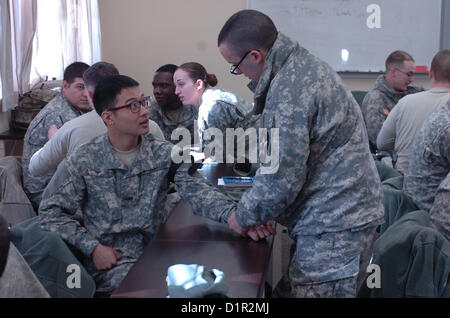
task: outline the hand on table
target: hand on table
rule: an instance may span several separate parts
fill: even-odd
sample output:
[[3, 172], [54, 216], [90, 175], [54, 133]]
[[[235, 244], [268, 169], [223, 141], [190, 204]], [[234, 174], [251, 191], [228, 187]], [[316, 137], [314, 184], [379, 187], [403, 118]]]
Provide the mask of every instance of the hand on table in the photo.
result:
[[260, 239], [262, 239], [276, 234], [276, 232], [271, 221], [267, 221], [265, 225], [260, 225], [248, 228], [247, 235], [254, 240], [257, 241]]
[[249, 236], [252, 239], [256, 241], [268, 237], [268, 236], [276, 234], [276, 232], [271, 221], [266, 222], [266, 224], [262, 225], [254, 226], [249, 228], [245, 228], [241, 227], [237, 221], [235, 212], [234, 210], [228, 220], [228, 224], [230, 229], [238, 234], [245, 237]]

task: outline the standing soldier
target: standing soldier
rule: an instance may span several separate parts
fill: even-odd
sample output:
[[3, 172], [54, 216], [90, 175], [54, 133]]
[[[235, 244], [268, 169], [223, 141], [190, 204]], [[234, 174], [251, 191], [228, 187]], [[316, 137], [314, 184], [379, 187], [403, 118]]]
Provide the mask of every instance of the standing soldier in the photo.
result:
[[243, 74], [253, 81], [255, 113], [261, 114], [260, 126], [269, 130], [269, 139], [275, 136], [270, 132], [276, 129], [279, 133], [279, 168], [271, 173], [260, 173], [265, 164], [257, 171], [252, 188], [244, 194], [229, 222], [231, 228], [239, 232], [250, 226], [262, 224], [268, 220], [274, 220], [287, 227], [296, 244], [287, 275], [283, 280], [289, 290], [276, 289], [277, 296], [298, 297], [354, 297], [368, 264], [377, 226], [383, 222], [383, 210], [380, 180], [369, 149], [367, 136], [359, 107], [344, 84], [332, 68], [277, 30], [271, 19], [258, 11], [244, 10], [235, 14], [225, 23], [218, 37], [219, 50], [227, 62], [232, 64], [231, 70], [233, 74]]

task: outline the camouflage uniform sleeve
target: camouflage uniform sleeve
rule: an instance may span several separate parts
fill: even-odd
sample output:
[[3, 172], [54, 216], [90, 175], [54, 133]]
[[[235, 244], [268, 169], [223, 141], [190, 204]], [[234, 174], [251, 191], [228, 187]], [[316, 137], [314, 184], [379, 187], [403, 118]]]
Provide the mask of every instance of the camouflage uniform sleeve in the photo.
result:
[[448, 216], [448, 211], [450, 204], [450, 173], [448, 173], [446, 178], [442, 182], [436, 192], [435, 198], [432, 207], [430, 211], [430, 224], [435, 228], [448, 240], [450, 240], [450, 219]]
[[381, 105], [381, 98], [377, 92], [369, 92], [365, 97], [362, 103], [361, 107], [367, 131], [369, 140], [373, 145], [377, 145], [377, 137], [382, 126], [385, 118], [381, 111], [383, 105]]
[[410, 158], [410, 163], [404, 179], [403, 188], [404, 192], [409, 196], [419, 208], [426, 211], [430, 211], [434, 201], [437, 188], [448, 173], [448, 168], [450, 164], [450, 126], [445, 112], [445, 108], [450, 106], [444, 106], [431, 114], [424, 123], [416, 138]]
[[63, 160], [66, 155], [68, 151], [68, 135], [65, 127], [68, 127], [64, 125], [55, 133], [52, 139], [48, 140], [45, 145], [34, 154], [31, 159], [29, 167], [30, 173], [34, 176], [42, 176], [46, 174], [58, 166], [59, 163]]
[[[262, 163], [255, 176], [252, 188], [244, 194], [238, 205], [236, 216], [239, 223], [242, 227], [247, 227], [261, 224], [269, 220], [276, 220], [285, 211], [287, 207], [294, 203], [305, 182], [307, 173], [306, 168], [307, 161], [310, 152], [309, 147], [310, 142], [309, 135], [308, 119], [304, 118], [299, 121], [301, 114], [293, 115], [293, 111], [298, 108], [293, 105], [282, 103], [277, 108], [285, 111], [275, 113], [271, 124], [264, 126], [272, 126], [277, 128], [268, 130], [269, 135], [270, 151], [272, 158], [269, 163]], [[278, 158], [272, 156], [273, 154], [278, 154]], [[273, 134], [278, 131], [279, 137]]]
[[226, 196], [216, 188], [208, 184], [198, 172], [196, 172], [191, 175], [188, 171], [192, 164], [182, 164], [178, 169], [174, 177], [176, 188], [182, 199], [192, 207], [194, 213], [198, 214], [218, 222], [226, 223], [232, 212], [236, 206], [235, 202]]
[[[86, 255], [90, 256], [92, 252], [99, 242], [84, 228], [74, 216], [77, 210], [82, 207], [85, 198], [86, 188], [84, 181], [80, 173], [81, 169], [73, 165], [72, 157], [69, 157], [67, 164], [67, 169], [69, 173], [69, 177], [57, 189], [53, 195], [43, 200], [39, 208], [40, 227], [45, 230], [59, 233], [65, 241], [73, 245]], [[61, 172], [57, 169], [57, 173]]]

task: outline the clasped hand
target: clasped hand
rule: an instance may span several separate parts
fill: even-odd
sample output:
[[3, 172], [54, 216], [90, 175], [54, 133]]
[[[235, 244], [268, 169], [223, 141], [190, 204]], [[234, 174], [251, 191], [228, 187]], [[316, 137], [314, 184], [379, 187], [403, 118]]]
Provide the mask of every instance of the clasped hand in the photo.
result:
[[228, 224], [230, 229], [240, 235], [246, 237], [248, 236], [255, 241], [265, 238], [271, 235], [275, 235], [276, 233], [275, 229], [273, 226], [273, 222], [271, 221], [266, 222], [264, 225], [260, 225], [247, 228], [241, 227], [237, 221], [236, 217], [236, 213], [234, 210], [228, 220]]

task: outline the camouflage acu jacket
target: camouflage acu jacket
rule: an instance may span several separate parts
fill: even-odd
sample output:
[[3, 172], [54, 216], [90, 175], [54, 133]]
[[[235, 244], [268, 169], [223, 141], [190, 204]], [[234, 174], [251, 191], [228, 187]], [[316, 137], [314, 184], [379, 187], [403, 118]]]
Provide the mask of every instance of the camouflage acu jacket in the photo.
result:
[[420, 209], [430, 211], [433, 204], [436, 192], [439, 186], [450, 171], [450, 100], [448, 103], [435, 111], [427, 118], [417, 136], [410, 159], [409, 167], [404, 179], [403, 189]]
[[[166, 210], [168, 183], [168, 173], [171, 166], [171, 153], [173, 145], [150, 134], [142, 136], [138, 154], [131, 169], [124, 165], [114, 154], [108, 138], [106, 134], [97, 137], [77, 149], [67, 160], [67, 168], [69, 176], [58, 188], [52, 196], [43, 200], [39, 210], [40, 224], [43, 229], [59, 233], [64, 240], [79, 249], [87, 258], [87, 270], [94, 268], [90, 256], [98, 243], [114, 248], [121, 254], [123, 262], [134, 262], [141, 254], [145, 245], [154, 235], [167, 218], [170, 211]], [[184, 201], [191, 205], [195, 212], [220, 222], [226, 222], [235, 204], [217, 189], [207, 185], [202, 177], [197, 172], [190, 176], [187, 171], [190, 165], [180, 166], [176, 172], [174, 179], [178, 192]], [[78, 209], [81, 209], [82, 223], [74, 216]]]
[[[253, 106], [242, 98], [237, 96], [232, 93], [216, 88], [209, 88], [203, 93], [199, 110], [198, 123], [199, 134], [201, 141], [203, 149], [211, 142], [210, 138], [205, 137], [205, 131], [210, 128], [215, 128], [221, 131], [223, 137], [223, 141], [221, 145], [217, 145], [221, 152], [223, 151], [224, 156], [221, 162], [225, 162], [226, 144], [226, 128], [243, 128], [244, 130], [250, 127], [255, 127], [257, 122], [258, 117], [253, 115]], [[230, 153], [230, 157], [234, 157], [234, 153]], [[215, 159], [219, 161], [219, 157]]]
[[54, 173], [55, 169], [54, 169], [46, 175], [41, 177], [33, 177], [30, 173], [28, 168], [31, 158], [36, 151], [43, 147], [48, 140], [48, 130], [53, 125], [61, 126], [68, 121], [81, 115], [82, 113], [74, 108], [64, 96], [60, 93], [45, 106], [31, 122], [24, 137], [24, 143], [22, 159], [23, 175], [24, 189], [35, 207], [39, 205], [42, 193]]
[[183, 110], [182, 117], [179, 123], [173, 121], [166, 116], [159, 105], [155, 104], [150, 110], [149, 118], [157, 123], [163, 132], [166, 140], [176, 144], [180, 141], [171, 139], [172, 133], [176, 128], [183, 127], [189, 130], [192, 137], [190, 141], [186, 141], [186, 145], [193, 143], [194, 130], [195, 124], [198, 118], [198, 108], [194, 106], [190, 105], [183, 105]]
[[268, 129], [270, 139], [276, 137], [274, 131], [278, 131], [279, 160], [277, 169], [261, 170], [269, 164], [262, 164], [255, 177], [253, 187], [245, 193], [238, 206], [237, 213], [238, 222], [244, 226], [249, 226], [273, 219], [288, 227], [293, 237], [297, 235], [311, 235], [357, 228], [371, 223], [375, 225], [382, 222], [384, 209], [382, 205], [380, 180], [373, 160], [369, 151], [368, 141], [360, 108], [334, 70], [299, 45], [280, 33], [267, 56], [263, 71], [255, 90], [255, 113], [261, 113], [260, 126]]
[[375, 82], [375, 88], [368, 92], [364, 98], [361, 107], [370, 143], [371, 142], [376, 148], [376, 140], [381, 128], [389, 113], [391, 111], [401, 98], [409, 94], [416, 93], [424, 90], [423, 88], [410, 85], [405, 92], [397, 92], [390, 87], [384, 78], [384, 75], [380, 75]]

